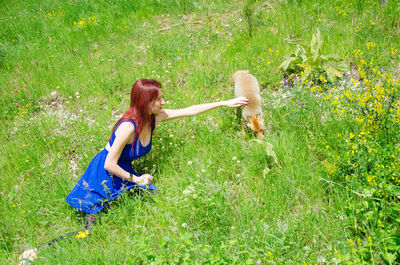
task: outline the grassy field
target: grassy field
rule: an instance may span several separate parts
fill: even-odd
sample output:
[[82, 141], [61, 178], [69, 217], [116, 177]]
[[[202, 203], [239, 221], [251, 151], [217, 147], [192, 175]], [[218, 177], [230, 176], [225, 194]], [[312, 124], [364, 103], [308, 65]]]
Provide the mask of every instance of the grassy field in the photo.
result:
[[[162, 82], [167, 109], [233, 98], [231, 75], [238, 69], [247, 69], [257, 77], [262, 89], [263, 107], [267, 129], [263, 140], [259, 141], [249, 131], [245, 138], [240, 133], [240, 124], [233, 109], [221, 108], [195, 117], [163, 123], [155, 130], [152, 152], [142, 160], [134, 162], [134, 168], [143, 173], [156, 168], [154, 183], [160, 191], [153, 201], [143, 200], [128, 192], [113, 202], [101, 216], [101, 223], [95, 227], [91, 236], [84, 239], [68, 239], [40, 252], [36, 264], [400, 264], [400, 195], [399, 96], [400, 4], [391, 0], [383, 7], [378, 0], [324, 1], [301, 0], [243, 1], [126, 0], [110, 1], [21, 1], [5, 0], [0, 2], [0, 111], [2, 147], [0, 154], [0, 264], [15, 263], [20, 252], [68, 232], [82, 229], [85, 218], [66, 203], [65, 199], [92, 159], [106, 144], [114, 124], [128, 107], [131, 85], [139, 78], [151, 78]], [[294, 53], [296, 46], [288, 40], [311, 40], [318, 28], [323, 39], [321, 50], [324, 54], [335, 54], [344, 59], [349, 67], [343, 78], [327, 82], [322, 74], [313, 82], [302, 77], [303, 71], [289, 85], [279, 67], [287, 54]], [[279, 161], [275, 164], [267, 150], [271, 143]]]

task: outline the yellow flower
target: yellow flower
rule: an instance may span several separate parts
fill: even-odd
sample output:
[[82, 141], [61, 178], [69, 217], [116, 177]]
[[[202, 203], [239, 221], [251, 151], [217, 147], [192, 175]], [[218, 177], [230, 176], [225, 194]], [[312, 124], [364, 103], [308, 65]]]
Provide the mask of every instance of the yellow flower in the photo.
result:
[[87, 230], [83, 231], [85, 232], [80, 231], [76, 236], [77, 240], [78, 239], [86, 238], [89, 234], [89, 231]]
[[356, 136], [351, 132], [349, 136], [350, 139], [352, 139]]
[[329, 100], [332, 96], [332, 94], [327, 95], [325, 98], [324, 96], [324, 100]]
[[370, 49], [372, 49], [376, 47], [376, 44], [373, 42], [369, 42], [367, 43], [367, 47], [368, 51]]
[[343, 94], [345, 95], [343, 96], [345, 96], [350, 100], [352, 100], [353, 96], [352, 98], [352, 94], [351, 91], [347, 90], [345, 90]]

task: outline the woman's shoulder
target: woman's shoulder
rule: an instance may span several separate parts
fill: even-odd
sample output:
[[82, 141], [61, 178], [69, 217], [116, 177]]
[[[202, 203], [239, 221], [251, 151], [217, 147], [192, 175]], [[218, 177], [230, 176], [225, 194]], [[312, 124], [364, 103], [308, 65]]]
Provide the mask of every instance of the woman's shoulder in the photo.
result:
[[136, 128], [136, 125], [134, 121], [128, 120], [124, 120], [126, 121], [121, 121], [120, 125], [118, 127], [115, 132], [116, 135], [120, 135], [122, 134], [126, 135], [127, 134], [131, 135], [135, 132]]

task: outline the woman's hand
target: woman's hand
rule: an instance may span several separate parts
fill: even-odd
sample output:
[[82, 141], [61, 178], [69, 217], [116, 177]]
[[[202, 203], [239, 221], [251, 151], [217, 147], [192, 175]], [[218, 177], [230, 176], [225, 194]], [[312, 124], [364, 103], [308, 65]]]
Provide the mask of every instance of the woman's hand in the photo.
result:
[[224, 105], [231, 108], [239, 107], [244, 105], [248, 104], [248, 99], [249, 98], [240, 96], [240, 97], [235, 98], [230, 100], [224, 101]]
[[134, 182], [139, 185], [142, 185], [143, 186], [151, 184], [152, 180], [153, 180], [153, 176], [152, 176], [149, 174], [145, 174], [141, 175], [142, 176], [136, 178]]

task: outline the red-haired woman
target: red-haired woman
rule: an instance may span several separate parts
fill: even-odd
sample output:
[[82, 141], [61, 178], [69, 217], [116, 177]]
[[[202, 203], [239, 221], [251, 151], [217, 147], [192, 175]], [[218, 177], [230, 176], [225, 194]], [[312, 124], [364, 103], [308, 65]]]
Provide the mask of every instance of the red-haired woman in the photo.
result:
[[[66, 199], [69, 204], [80, 211], [88, 213], [85, 228], [86, 233], [74, 232], [67, 235], [87, 235], [91, 229], [91, 224], [95, 223], [95, 214], [102, 210], [109, 202], [128, 190], [134, 187], [151, 191], [158, 190], [152, 183], [153, 177], [149, 174], [138, 175], [132, 167], [132, 161], [145, 155], [151, 150], [152, 142], [152, 134], [156, 126], [161, 122], [183, 117], [192, 116], [223, 106], [234, 108], [248, 103], [248, 98], [240, 97], [225, 101], [191, 106], [183, 109], [161, 109], [165, 102], [160, 91], [161, 84], [155, 80], [145, 79], [139, 79], [134, 84], [131, 91], [130, 107], [115, 125], [106, 147], [94, 157], [83, 175]], [[39, 248], [52, 245], [62, 237], [47, 242], [35, 249], [26, 250], [21, 256], [19, 265], [33, 260]]]
[[247, 98], [240, 97], [225, 101], [191, 106], [187, 108], [174, 110], [161, 108], [165, 103], [161, 91], [161, 84], [155, 80], [145, 79], [139, 79], [134, 84], [131, 91], [131, 96], [130, 107], [114, 126], [112, 133], [106, 148], [96, 155], [81, 178], [66, 199], [69, 204], [79, 210], [91, 214], [99, 212], [111, 201], [127, 190], [135, 186], [145, 190], [156, 191], [157, 189], [152, 183], [153, 177], [149, 174], [138, 175], [132, 167], [132, 161], [145, 155], [151, 150], [152, 142], [152, 134], [156, 126], [161, 122], [183, 117], [192, 116], [223, 106], [232, 107], [238, 107], [248, 103]]

